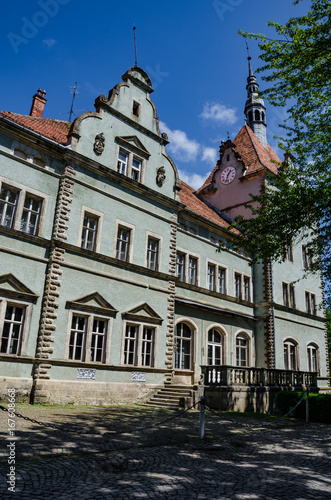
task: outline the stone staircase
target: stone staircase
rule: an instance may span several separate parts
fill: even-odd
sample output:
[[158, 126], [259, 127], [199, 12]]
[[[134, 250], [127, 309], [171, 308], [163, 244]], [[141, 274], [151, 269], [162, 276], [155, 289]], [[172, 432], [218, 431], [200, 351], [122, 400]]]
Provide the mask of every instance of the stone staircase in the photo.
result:
[[169, 383], [165, 383], [164, 387], [160, 388], [145, 404], [145, 406], [172, 409], [186, 408], [192, 405], [197, 398], [197, 391], [196, 387], [192, 386], [174, 385]]

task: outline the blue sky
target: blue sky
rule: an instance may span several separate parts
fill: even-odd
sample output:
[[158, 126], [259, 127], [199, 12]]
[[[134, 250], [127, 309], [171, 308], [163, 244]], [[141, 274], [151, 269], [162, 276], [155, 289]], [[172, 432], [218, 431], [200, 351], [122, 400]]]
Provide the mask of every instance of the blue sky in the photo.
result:
[[[156, 106], [162, 130], [167, 132], [171, 143], [166, 147], [180, 171], [181, 178], [197, 188], [215, 165], [221, 140], [227, 138], [227, 131], [233, 140], [244, 123], [243, 111], [246, 97], [247, 59], [245, 40], [237, 33], [239, 29], [273, 35], [273, 31], [267, 27], [268, 20], [284, 23], [289, 17], [301, 15], [308, 10], [310, 0], [304, 0], [297, 6], [293, 6], [291, 0], [171, 0], [160, 2], [153, 0], [127, 1], [41, 0], [16, 0], [15, 3], [4, 2], [2, 6], [2, 19], [1, 50], [2, 69], [0, 109], [25, 114], [29, 113], [33, 95], [39, 87], [46, 90], [47, 102], [43, 116], [63, 120], [68, 119], [72, 96], [70, 88], [77, 80], [79, 93], [74, 108], [77, 113], [94, 110], [94, 99], [101, 94], [105, 94], [121, 80], [121, 75], [134, 64], [133, 25], [137, 28], [138, 65], [150, 75], [155, 92], [151, 96]], [[267, 105], [268, 141], [276, 149], [277, 124], [284, 118], [284, 111]], [[257, 42], [249, 41], [253, 69], [259, 66]]]

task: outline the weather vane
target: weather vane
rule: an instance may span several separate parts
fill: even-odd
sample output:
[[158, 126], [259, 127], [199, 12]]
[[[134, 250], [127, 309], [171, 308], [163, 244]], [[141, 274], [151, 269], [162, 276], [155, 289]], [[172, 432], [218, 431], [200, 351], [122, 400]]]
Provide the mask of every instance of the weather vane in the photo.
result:
[[134, 38], [135, 54], [135, 67], [137, 67], [137, 50], [136, 35], [136, 28], [134, 24], [133, 28], [134, 34]]

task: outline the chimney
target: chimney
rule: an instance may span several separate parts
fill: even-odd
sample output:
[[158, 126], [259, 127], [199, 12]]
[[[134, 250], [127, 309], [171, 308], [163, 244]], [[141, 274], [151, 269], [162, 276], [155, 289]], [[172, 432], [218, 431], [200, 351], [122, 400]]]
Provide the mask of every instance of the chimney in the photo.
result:
[[40, 87], [37, 92], [33, 97], [33, 100], [30, 112], [30, 116], [37, 117], [42, 117], [43, 112], [46, 101], [45, 97], [46, 93], [46, 90], [42, 91]]

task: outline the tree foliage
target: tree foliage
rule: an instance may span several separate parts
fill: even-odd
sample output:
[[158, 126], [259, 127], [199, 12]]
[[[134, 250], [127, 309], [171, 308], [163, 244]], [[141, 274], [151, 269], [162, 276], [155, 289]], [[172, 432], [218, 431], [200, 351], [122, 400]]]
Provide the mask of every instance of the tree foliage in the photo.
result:
[[[263, 74], [262, 78], [269, 86], [261, 93], [272, 105], [286, 107], [287, 111], [287, 119], [283, 122], [284, 137], [280, 139], [279, 145], [287, 154], [287, 160], [279, 169], [279, 175], [270, 179], [267, 188], [255, 200], [259, 202], [260, 208], [253, 210], [254, 218], [247, 220], [238, 217], [234, 225], [240, 227], [242, 235], [234, 245], [238, 247], [243, 246], [248, 251], [255, 255], [255, 259], [270, 257], [279, 261], [284, 260], [284, 246], [309, 236], [310, 240], [308, 250], [313, 259], [312, 270], [317, 271], [323, 269], [326, 282], [330, 283], [331, 273], [331, 99], [331, 0], [311, 0], [310, 9], [306, 15], [289, 19], [285, 25], [272, 22], [267, 23], [276, 31], [275, 39], [271, 39], [262, 34], [240, 33], [244, 36], [257, 40], [261, 51], [260, 57], [265, 64], [257, 71]], [[295, 5], [303, 0], [295, 0]]]

